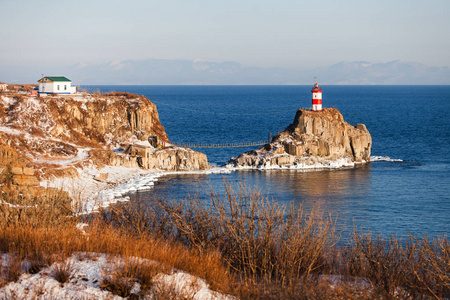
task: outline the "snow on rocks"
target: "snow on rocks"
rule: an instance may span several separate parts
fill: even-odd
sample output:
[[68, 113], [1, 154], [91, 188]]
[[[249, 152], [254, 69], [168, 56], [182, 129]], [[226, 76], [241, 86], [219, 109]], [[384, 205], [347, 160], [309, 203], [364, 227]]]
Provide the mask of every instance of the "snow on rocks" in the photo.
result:
[[[236, 166], [232, 164], [227, 164], [225, 167], [231, 170], [245, 170], [249, 169], [256, 170], [271, 170], [275, 169], [280, 170], [297, 170], [302, 171], [313, 170], [336, 169], [347, 168], [355, 166], [355, 162], [351, 161], [351, 159], [345, 158], [334, 160], [327, 160], [323, 159], [319, 161], [300, 161], [293, 164], [280, 166], [280, 165], [267, 161], [263, 164], [256, 166], [249, 165], [243, 166]], [[283, 155], [279, 155], [277, 156], [272, 156], [276, 158]]]

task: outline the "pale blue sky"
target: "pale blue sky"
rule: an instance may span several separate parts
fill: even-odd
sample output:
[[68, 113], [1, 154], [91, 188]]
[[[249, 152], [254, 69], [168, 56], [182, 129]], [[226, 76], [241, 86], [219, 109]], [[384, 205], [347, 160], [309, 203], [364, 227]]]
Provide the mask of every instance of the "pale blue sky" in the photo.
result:
[[398, 59], [418, 62], [433, 66], [450, 66], [450, 0], [411, 0], [397, 1], [393, 0], [315, 1], [283, 0], [272, 1], [264, 0], [237, 1], [191, 0], [180, 1], [172, 0], [157, 1], [121, 0], [42, 1], [0, 0], [0, 68], [49, 65], [54, 66], [66, 66], [80, 63], [97, 64], [132, 59], [136, 60], [152, 58], [165, 59], [199, 59], [209, 61], [235, 61], [248, 66], [306, 68], [325, 66], [342, 61], [366, 60], [373, 62], [384, 62]]

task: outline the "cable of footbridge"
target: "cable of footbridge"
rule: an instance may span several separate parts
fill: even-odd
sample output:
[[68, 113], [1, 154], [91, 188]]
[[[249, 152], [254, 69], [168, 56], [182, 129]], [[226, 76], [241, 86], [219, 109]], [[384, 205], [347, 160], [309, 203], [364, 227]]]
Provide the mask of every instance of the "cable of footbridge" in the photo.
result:
[[267, 141], [255, 141], [257, 142], [252, 142], [232, 143], [225, 143], [213, 144], [193, 143], [172, 143], [172, 145], [177, 146], [191, 148], [233, 148], [246, 147], [250, 147], [264, 145], [268, 143]]

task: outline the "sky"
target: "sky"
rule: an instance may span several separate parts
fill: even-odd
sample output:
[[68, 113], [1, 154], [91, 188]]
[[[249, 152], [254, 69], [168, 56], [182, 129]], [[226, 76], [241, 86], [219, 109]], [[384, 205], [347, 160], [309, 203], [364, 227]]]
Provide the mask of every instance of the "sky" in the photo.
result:
[[450, 66], [450, 0], [376, 0], [309, 1], [293, 0], [239, 0], [166, 0], [162, 1], [144, 0], [81, 0], [75, 1], [57, 0], [0, 0], [0, 68], [57, 68], [61, 66], [96, 64], [128, 60], [161, 59], [181, 59], [218, 62], [233, 61], [247, 66], [292, 68], [303, 69], [326, 66], [343, 61], [357, 61], [384, 62], [398, 59], [417, 62], [432, 66]]

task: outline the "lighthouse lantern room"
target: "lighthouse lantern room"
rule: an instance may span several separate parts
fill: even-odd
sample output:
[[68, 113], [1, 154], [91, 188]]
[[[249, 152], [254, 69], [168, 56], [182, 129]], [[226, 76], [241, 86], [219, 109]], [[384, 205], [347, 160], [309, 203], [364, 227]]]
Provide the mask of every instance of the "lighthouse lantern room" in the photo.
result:
[[319, 88], [318, 83], [315, 83], [315, 84], [311, 91], [312, 93], [312, 110], [315, 111], [322, 111], [322, 90]]

